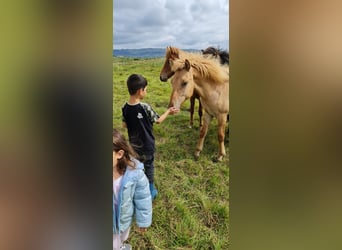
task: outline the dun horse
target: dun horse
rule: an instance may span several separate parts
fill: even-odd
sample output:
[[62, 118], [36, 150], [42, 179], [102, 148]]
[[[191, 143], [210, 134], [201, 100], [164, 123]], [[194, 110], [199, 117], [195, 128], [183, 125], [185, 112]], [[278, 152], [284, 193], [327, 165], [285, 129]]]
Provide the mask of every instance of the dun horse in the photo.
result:
[[[165, 82], [171, 77], [175, 74], [174, 73], [171, 69], [169, 62], [170, 58], [172, 60], [181, 57], [191, 56], [191, 54], [173, 47], [167, 47], [166, 52], [166, 56], [165, 54], [166, 59], [160, 74], [160, 80], [164, 82]], [[198, 93], [197, 93], [195, 89], [194, 91], [190, 98], [190, 120], [189, 127], [191, 128], [193, 125], [193, 120], [195, 104], [195, 100], [198, 99], [199, 103], [198, 111], [199, 119], [199, 124], [200, 128], [202, 126], [202, 122], [203, 110], [202, 105], [200, 101], [200, 97]], [[169, 105], [169, 107], [171, 103], [170, 101]]]
[[[221, 65], [226, 65], [228, 68], [229, 64], [229, 53], [226, 51], [222, 50], [218, 48], [210, 47], [209, 47], [204, 50], [201, 50], [202, 53], [204, 57], [211, 59], [217, 60], [219, 61]], [[227, 120], [229, 123], [229, 113], [227, 116]], [[227, 130], [227, 136], [229, 133], [229, 126]]]
[[[172, 84], [172, 93], [170, 99], [170, 104], [177, 108], [186, 100], [192, 96], [195, 89], [200, 96], [200, 97], [203, 108], [205, 109], [203, 125], [200, 132], [200, 137], [196, 149], [195, 156], [198, 158], [203, 148], [204, 140], [208, 130], [208, 127], [213, 117], [217, 118], [218, 128], [218, 133], [219, 149], [218, 160], [220, 161], [226, 155], [224, 143], [226, 121], [229, 110], [229, 69], [212, 60], [203, 58], [202, 56], [194, 54], [189, 54], [188, 58], [180, 58], [179, 54], [173, 53], [168, 61], [172, 72], [174, 72], [174, 76], [171, 82]], [[174, 52], [181, 51], [176, 48], [172, 48]]]

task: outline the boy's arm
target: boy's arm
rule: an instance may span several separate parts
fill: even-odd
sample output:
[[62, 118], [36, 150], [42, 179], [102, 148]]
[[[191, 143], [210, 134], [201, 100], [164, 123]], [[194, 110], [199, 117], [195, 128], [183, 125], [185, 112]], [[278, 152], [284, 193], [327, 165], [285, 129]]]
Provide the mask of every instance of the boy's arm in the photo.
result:
[[170, 113], [172, 115], [178, 113], [179, 111], [180, 110], [173, 107], [171, 107], [167, 109], [166, 112], [163, 113], [156, 122], [158, 124], [162, 123]]
[[126, 122], [123, 121], [122, 123], [122, 127], [125, 128], [127, 128], [127, 126]]
[[179, 112], [179, 109], [173, 108], [175, 107], [168, 108], [166, 112], [160, 116], [153, 110], [151, 106], [145, 103], [141, 103], [145, 111], [148, 115], [150, 119], [150, 120], [153, 124], [154, 122], [158, 124], [162, 123], [166, 118], [169, 114], [175, 114]]

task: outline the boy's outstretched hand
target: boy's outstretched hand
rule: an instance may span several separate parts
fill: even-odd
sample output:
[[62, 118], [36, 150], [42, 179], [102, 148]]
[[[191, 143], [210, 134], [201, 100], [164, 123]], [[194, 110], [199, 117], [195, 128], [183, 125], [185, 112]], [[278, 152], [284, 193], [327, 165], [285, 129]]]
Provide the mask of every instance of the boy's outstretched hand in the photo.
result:
[[171, 107], [167, 109], [166, 112], [163, 113], [156, 122], [158, 124], [162, 123], [166, 118], [168, 115], [172, 115], [178, 113], [180, 110], [176, 108], [172, 107]]

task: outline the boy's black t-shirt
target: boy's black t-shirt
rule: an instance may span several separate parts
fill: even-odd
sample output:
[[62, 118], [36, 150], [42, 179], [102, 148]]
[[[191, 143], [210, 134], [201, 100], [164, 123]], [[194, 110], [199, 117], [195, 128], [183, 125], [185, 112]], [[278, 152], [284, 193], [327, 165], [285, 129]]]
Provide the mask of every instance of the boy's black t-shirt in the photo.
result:
[[139, 155], [148, 154], [153, 154], [155, 151], [155, 139], [153, 133], [153, 123], [157, 121], [160, 116], [153, 110], [151, 106], [145, 103], [140, 103], [133, 105], [126, 103], [122, 109], [122, 121], [126, 123], [128, 132], [129, 141], [135, 150]]

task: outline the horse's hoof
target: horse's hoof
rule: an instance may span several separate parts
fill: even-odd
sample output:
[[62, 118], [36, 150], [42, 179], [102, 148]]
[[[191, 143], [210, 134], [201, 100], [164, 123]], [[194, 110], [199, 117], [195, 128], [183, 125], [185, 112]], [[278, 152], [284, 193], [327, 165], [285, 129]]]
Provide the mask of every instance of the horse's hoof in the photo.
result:
[[216, 163], [217, 161], [218, 163], [218, 157], [214, 156], [216, 157], [212, 157], [212, 162]]
[[223, 160], [223, 156], [221, 155], [222, 156], [214, 157], [213, 156], [212, 161], [216, 163], [217, 162], [222, 162]]
[[200, 151], [197, 151], [194, 155], [195, 160], [198, 160], [200, 155]]

